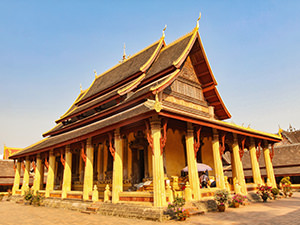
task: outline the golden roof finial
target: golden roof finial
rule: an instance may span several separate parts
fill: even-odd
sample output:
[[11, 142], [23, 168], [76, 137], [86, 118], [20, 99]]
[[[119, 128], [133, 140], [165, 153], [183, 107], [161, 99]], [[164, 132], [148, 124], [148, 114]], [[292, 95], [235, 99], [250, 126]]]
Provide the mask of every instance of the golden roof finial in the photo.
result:
[[199, 26], [199, 21], [201, 18], [201, 12], [199, 12], [199, 18], [197, 19], [197, 23], [196, 27], [198, 30]]
[[124, 42], [123, 53], [123, 62], [126, 58], [126, 54], [125, 49], [126, 47]]
[[94, 70], [95, 78], [97, 78], [97, 74], [96, 70]]
[[82, 93], [82, 84], [80, 84], [80, 90]]
[[166, 24], [162, 32], [163, 36], [162, 35], [163, 39], [165, 36], [165, 31], [167, 27], [167, 26]]

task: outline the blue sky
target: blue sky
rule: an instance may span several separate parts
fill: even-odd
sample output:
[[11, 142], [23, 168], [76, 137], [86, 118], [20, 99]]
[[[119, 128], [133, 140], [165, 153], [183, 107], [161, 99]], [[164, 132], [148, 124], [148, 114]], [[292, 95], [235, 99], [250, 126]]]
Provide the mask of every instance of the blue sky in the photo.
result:
[[0, 128], [0, 144], [12, 147], [25, 147], [41, 139], [41, 134], [55, 126], [54, 121], [65, 112], [80, 92], [80, 82], [85, 90], [94, 80], [93, 69], [101, 73], [118, 63], [122, 56], [124, 41], [126, 45], [126, 53], [132, 55], [160, 38], [165, 23], [167, 26], [165, 42], [169, 43], [189, 32], [195, 27], [199, 12], [202, 12], [199, 31], [210, 63], [218, 84], [218, 89], [227, 107], [232, 115], [232, 121], [237, 124], [251, 127], [259, 130], [276, 133], [279, 125], [286, 130], [290, 124], [300, 129], [300, 106], [299, 102], [300, 90], [300, 44], [300, 1], [133, 1], [29, 1], [0, 1]]

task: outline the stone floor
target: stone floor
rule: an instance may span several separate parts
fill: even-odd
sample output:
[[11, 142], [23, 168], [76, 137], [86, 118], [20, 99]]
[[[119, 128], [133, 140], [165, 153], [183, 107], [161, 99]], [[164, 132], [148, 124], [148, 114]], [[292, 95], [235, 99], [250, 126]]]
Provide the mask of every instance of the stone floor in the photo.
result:
[[[281, 224], [292, 225], [300, 225], [300, 192], [294, 194], [292, 198], [286, 198], [274, 201], [270, 201], [266, 203], [253, 203], [250, 205], [237, 208], [228, 208], [225, 213], [215, 212], [189, 218], [186, 222], [169, 221], [165, 222], [167, 224], [209, 224], [227, 225], [228, 224], [240, 224], [275, 225]], [[70, 224], [75, 225], [83, 224], [87, 225], [102, 224], [100, 225], [111, 224], [130, 225], [141, 224], [162, 224], [158, 222], [137, 220], [108, 216], [102, 216], [98, 214], [94, 215], [88, 215], [75, 211], [53, 208], [41, 207], [37, 207], [21, 205], [12, 202], [2, 201], [0, 204], [0, 225], [13, 225], [17, 224], [28, 225]]]

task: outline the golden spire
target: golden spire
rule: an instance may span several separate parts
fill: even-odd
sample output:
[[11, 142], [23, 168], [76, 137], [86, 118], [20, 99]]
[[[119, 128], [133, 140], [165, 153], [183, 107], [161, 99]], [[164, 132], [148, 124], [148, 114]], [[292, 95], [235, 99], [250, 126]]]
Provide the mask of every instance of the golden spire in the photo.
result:
[[97, 78], [97, 74], [96, 70], [94, 70], [95, 78]]
[[126, 58], [126, 54], [125, 49], [126, 47], [124, 42], [123, 53], [123, 62]]
[[197, 19], [197, 23], [196, 27], [198, 30], [199, 26], [199, 21], [201, 18], [201, 12], [199, 12], [199, 18]]
[[165, 31], [167, 27], [167, 26], [166, 24], [162, 32], [163, 36], [162, 34], [163, 39], [165, 36]]

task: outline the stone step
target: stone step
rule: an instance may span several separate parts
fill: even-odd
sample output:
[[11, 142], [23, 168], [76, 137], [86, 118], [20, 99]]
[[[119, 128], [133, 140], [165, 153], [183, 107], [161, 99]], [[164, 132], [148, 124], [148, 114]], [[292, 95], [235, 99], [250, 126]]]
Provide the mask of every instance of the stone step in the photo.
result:
[[262, 201], [259, 195], [255, 192], [248, 192], [247, 198], [251, 201], [256, 202]]
[[190, 216], [195, 216], [204, 214], [206, 212], [196, 209], [198, 208], [190, 208], [186, 209], [188, 210]]
[[22, 199], [20, 199], [15, 202], [18, 204], [23, 204], [24, 202], [24, 200]]
[[89, 206], [88, 208], [87, 206], [87, 211], [97, 212], [99, 209], [99, 207]]
[[91, 211], [87, 210], [84, 210], [80, 211], [81, 213], [88, 214], [95, 214], [96, 212]]

